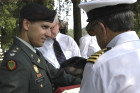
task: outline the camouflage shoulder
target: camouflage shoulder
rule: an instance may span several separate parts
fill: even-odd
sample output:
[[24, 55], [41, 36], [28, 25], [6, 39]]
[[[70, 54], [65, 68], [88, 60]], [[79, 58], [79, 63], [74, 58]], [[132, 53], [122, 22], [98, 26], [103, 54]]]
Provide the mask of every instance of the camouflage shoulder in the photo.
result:
[[97, 52], [90, 56], [87, 60], [87, 62], [94, 63], [95, 63], [98, 58], [103, 54], [112, 48], [109, 47], [107, 48], [105, 48]]

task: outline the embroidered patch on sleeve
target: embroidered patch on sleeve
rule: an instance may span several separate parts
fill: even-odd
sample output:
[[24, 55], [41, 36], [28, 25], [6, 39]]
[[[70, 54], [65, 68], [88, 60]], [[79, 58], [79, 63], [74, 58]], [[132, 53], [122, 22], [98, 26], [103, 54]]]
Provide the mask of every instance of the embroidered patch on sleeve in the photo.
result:
[[9, 62], [8, 60], [7, 66], [9, 70], [14, 70], [16, 67], [16, 62], [12, 60], [10, 60]]

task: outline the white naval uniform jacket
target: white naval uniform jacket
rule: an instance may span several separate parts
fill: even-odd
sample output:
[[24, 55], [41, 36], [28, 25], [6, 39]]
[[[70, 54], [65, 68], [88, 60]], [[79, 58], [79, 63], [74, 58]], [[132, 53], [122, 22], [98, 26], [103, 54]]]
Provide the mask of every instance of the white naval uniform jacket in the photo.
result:
[[140, 41], [135, 31], [128, 31], [130, 32], [125, 32], [116, 36], [116, 37], [111, 40], [111, 41], [107, 46], [107, 47], [111, 47], [113, 48], [103, 54], [96, 60], [95, 64], [89, 63], [86, 64], [83, 75], [83, 78], [80, 89], [80, 93], [140, 93]]
[[86, 36], [81, 37], [79, 41], [80, 45], [79, 47], [80, 47], [81, 56], [87, 59], [88, 58], [94, 53], [100, 50], [101, 50], [97, 42], [96, 36], [91, 36], [88, 34], [84, 35]]

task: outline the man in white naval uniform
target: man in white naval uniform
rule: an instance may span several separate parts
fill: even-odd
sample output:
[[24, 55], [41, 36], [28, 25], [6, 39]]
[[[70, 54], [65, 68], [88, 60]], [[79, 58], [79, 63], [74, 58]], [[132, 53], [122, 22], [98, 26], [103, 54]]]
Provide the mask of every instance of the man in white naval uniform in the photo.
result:
[[[92, 31], [94, 31], [97, 38], [97, 41], [99, 45], [103, 50], [92, 55], [87, 61], [83, 74], [83, 79], [80, 88], [80, 93], [140, 93], [140, 85], [139, 81], [140, 77], [139, 70], [140, 72], [140, 41], [135, 31], [132, 31], [134, 23], [134, 17], [133, 13], [130, 9], [130, 4], [134, 3], [138, 0], [93, 0], [91, 1], [79, 4], [79, 7], [85, 10], [87, 14], [88, 18], [89, 25], [91, 26]], [[107, 47], [111, 47], [111, 49], [109, 48], [104, 48]]]
[[80, 47], [81, 56], [87, 59], [88, 58], [94, 53], [100, 50], [100, 48], [97, 42], [96, 36], [90, 36], [87, 32], [87, 34], [80, 38], [79, 42], [80, 44], [79, 49]]
[[92, 30], [91, 31], [88, 24], [86, 27], [87, 34], [85, 36], [81, 37], [79, 41], [80, 44], [79, 49], [80, 47], [81, 56], [87, 59], [88, 58], [94, 53], [100, 50], [101, 50], [97, 42], [97, 40], [95, 34]]

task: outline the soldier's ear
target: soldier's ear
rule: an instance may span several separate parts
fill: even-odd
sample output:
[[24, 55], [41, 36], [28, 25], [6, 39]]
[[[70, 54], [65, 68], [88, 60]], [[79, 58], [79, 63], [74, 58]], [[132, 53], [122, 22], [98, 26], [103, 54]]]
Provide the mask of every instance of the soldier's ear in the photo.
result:
[[28, 19], [24, 19], [23, 22], [23, 28], [27, 31], [28, 31], [30, 22]]

